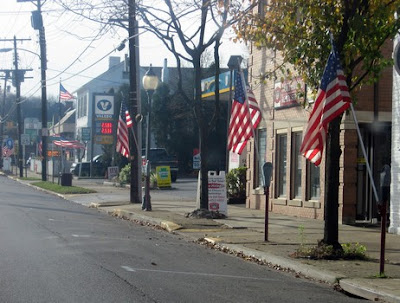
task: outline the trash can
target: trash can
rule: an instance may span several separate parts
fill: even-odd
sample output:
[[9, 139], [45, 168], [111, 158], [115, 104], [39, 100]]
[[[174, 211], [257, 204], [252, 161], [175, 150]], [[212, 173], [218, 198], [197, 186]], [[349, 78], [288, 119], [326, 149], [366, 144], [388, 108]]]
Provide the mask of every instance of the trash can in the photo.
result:
[[72, 173], [62, 173], [61, 176], [61, 186], [72, 186]]

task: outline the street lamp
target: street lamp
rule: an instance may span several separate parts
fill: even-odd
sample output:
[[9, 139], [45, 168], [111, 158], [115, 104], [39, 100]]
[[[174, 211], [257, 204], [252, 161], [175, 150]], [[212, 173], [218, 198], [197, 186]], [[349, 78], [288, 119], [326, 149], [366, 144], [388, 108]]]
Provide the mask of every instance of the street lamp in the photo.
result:
[[145, 195], [144, 200], [142, 205], [142, 209], [147, 211], [151, 211], [150, 183], [150, 165], [149, 157], [151, 136], [150, 131], [151, 107], [152, 100], [154, 91], [157, 89], [159, 82], [157, 75], [153, 72], [152, 65], [150, 65], [149, 69], [146, 73], [143, 78], [143, 87], [147, 94], [148, 98], [148, 105], [147, 122], [146, 145], [146, 150], [145, 154], [146, 162], [146, 168], [145, 191]]

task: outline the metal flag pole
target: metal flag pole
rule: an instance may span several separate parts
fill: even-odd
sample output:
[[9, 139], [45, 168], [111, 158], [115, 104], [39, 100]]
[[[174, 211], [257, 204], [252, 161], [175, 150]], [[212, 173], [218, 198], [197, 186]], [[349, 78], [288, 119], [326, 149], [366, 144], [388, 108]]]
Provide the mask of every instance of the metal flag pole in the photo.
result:
[[365, 160], [368, 173], [372, 187], [376, 201], [377, 202], [379, 202], [379, 200], [375, 184], [373, 178], [372, 173], [367, 156], [367, 155], [363, 141], [356, 116], [354, 108], [352, 102], [350, 106], [352, 112], [354, 121], [356, 126], [357, 132], [362, 150]]
[[249, 102], [247, 92], [247, 85], [244, 78], [244, 75], [240, 67], [239, 68], [239, 76], [240, 76], [242, 81], [242, 85], [244, 85], [245, 103], [246, 101], [247, 107], [247, 113], [248, 113], [251, 125], [251, 128], [254, 141], [254, 147], [256, 158], [256, 162], [259, 161], [260, 161], [259, 155], [259, 151], [256, 137], [252, 118], [251, 116]]

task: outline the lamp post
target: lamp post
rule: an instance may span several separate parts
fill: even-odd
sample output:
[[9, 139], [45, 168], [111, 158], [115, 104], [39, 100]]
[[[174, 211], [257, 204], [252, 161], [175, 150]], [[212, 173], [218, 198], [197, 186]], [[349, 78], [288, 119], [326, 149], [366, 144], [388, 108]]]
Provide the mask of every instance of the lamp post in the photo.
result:
[[146, 162], [146, 168], [145, 189], [145, 193], [144, 200], [142, 205], [142, 209], [147, 211], [151, 211], [150, 182], [150, 166], [151, 164], [149, 160], [150, 145], [151, 139], [150, 125], [151, 113], [151, 105], [154, 92], [157, 89], [159, 81], [157, 76], [154, 72], [151, 64], [149, 69], [146, 73], [143, 78], [143, 87], [147, 94], [148, 98], [148, 106], [147, 121], [146, 144], [146, 150], [145, 154]]

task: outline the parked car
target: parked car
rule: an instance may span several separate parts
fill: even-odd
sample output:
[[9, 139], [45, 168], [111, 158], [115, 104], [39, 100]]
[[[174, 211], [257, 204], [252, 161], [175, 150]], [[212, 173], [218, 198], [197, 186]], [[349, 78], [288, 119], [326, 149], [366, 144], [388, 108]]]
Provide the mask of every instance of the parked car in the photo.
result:
[[[175, 156], [170, 156], [167, 152], [165, 148], [150, 148], [149, 153], [149, 160], [151, 165], [151, 169], [154, 171], [155, 170], [157, 166], [169, 166], [170, 168], [171, 176], [171, 180], [172, 182], [176, 182], [178, 175], [178, 161]], [[146, 149], [142, 149], [142, 159], [146, 159], [145, 158]]]
[[110, 164], [108, 161], [105, 161], [103, 155], [96, 155], [92, 160], [92, 170], [93, 168], [92, 176], [90, 173], [91, 165], [90, 161], [84, 162], [76, 162], [71, 165], [70, 172], [71, 173], [76, 176], [87, 177], [91, 176], [94, 177], [104, 177], [106, 173], [107, 169]]

